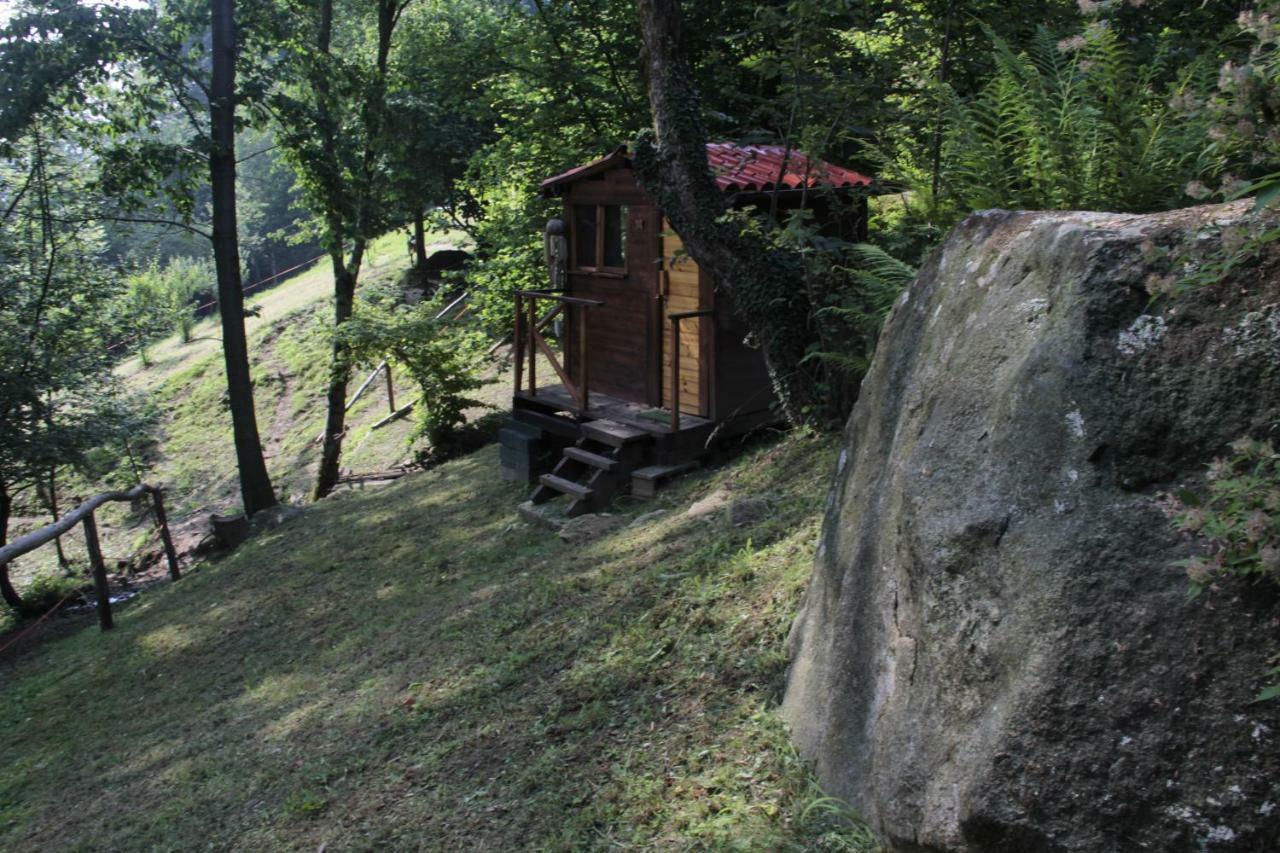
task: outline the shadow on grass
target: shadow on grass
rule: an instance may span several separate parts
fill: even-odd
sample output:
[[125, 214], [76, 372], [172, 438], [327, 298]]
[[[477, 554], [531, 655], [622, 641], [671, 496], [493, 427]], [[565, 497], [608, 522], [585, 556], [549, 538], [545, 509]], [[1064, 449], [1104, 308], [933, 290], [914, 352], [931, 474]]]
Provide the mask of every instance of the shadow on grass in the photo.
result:
[[[492, 448], [369, 493], [347, 493], [248, 543], [222, 565], [202, 569], [128, 609], [114, 634], [70, 633], [11, 665], [0, 705], [0, 726], [14, 761], [0, 773], [0, 842], [10, 847], [355, 848], [577, 849], [615, 845], [854, 849], [839, 821], [805, 811], [821, 795], [789, 747], [773, 710], [787, 663], [781, 645], [810, 566], [831, 443], [794, 440], [754, 448], [729, 469], [686, 480], [661, 498], [674, 510], [658, 521], [575, 547], [514, 520], [524, 489], [500, 484]], [[773, 498], [773, 516], [747, 530], [689, 520], [678, 510], [707, 490], [725, 485]]]

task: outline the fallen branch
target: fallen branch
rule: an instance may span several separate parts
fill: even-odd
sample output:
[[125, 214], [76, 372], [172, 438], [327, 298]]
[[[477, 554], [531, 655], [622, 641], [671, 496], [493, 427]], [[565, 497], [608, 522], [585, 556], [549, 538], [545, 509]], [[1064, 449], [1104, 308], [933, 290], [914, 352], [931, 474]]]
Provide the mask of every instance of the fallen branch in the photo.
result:
[[372, 425], [371, 430], [376, 430], [382, 427], [402, 418], [411, 412], [420, 398], [419, 398]]

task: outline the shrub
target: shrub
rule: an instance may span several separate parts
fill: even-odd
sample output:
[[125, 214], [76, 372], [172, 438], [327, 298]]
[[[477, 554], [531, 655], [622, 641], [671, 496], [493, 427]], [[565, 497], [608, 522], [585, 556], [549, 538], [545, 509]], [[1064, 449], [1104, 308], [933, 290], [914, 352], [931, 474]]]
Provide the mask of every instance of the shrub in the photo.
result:
[[[1218, 578], [1235, 577], [1273, 585], [1280, 584], [1280, 454], [1268, 443], [1244, 438], [1233, 443], [1231, 456], [1214, 460], [1208, 468], [1206, 493], [1201, 495], [1187, 488], [1166, 499], [1166, 507], [1178, 529], [1192, 535], [1204, 546], [1203, 555], [1183, 562], [1190, 584], [1190, 594], [1194, 598]], [[1280, 684], [1271, 684], [1259, 696], [1259, 700], [1280, 697]], [[1278, 666], [1267, 674], [1273, 679], [1280, 675]]]
[[441, 300], [435, 299], [413, 306], [380, 304], [366, 301], [340, 330], [355, 360], [375, 364], [384, 359], [392, 360], [418, 384], [422, 396], [415, 408], [419, 425], [409, 440], [424, 437], [434, 448], [446, 444], [464, 421], [464, 410], [484, 404], [469, 397], [468, 393], [483, 386], [480, 373], [486, 360], [487, 338], [455, 320], [437, 319]]
[[82, 578], [51, 575], [40, 575], [34, 579], [22, 593], [24, 614], [28, 616], [38, 616], [43, 614], [68, 599], [74, 601], [81, 599], [84, 582]]
[[1217, 459], [1209, 466], [1206, 494], [1202, 496], [1185, 489], [1174, 496], [1174, 520], [1180, 529], [1192, 534], [1205, 545], [1205, 555], [1185, 563], [1193, 595], [1197, 595], [1217, 577], [1226, 575], [1280, 584], [1280, 456], [1270, 444], [1245, 438], [1233, 443], [1230, 457]]
[[126, 290], [118, 308], [124, 325], [135, 330], [141, 341], [145, 360], [145, 341], [158, 336], [177, 333], [184, 344], [189, 342], [197, 318], [195, 310], [202, 296], [211, 295], [215, 288], [215, 277], [211, 262], [175, 256], [162, 268], [154, 261], [128, 278]]

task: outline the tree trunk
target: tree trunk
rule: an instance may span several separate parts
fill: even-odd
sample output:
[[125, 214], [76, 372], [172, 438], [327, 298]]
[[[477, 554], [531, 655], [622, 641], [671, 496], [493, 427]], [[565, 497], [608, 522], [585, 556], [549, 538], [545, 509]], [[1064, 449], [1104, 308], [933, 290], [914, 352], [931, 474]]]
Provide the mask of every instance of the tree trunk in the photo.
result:
[[427, 257], [425, 249], [425, 213], [420, 207], [416, 212], [414, 223], [415, 263], [418, 268], [420, 275], [425, 275]]
[[277, 503], [266, 467], [255, 412], [246, 341], [236, 210], [235, 130], [234, 126], [236, 41], [234, 18], [234, 0], [211, 0], [212, 34], [212, 72], [210, 90], [210, 113], [213, 144], [209, 159], [212, 208], [212, 235], [226, 371], [234, 440], [244, 510], [248, 516]]
[[[57, 497], [56, 469], [51, 467], [48, 480], [47, 506], [53, 521], [57, 521], [59, 517], [59, 509]], [[55, 550], [60, 568], [67, 569], [71, 564], [65, 554], [61, 536], [57, 536], [55, 540]]]
[[[330, 381], [327, 396], [327, 415], [321, 459], [314, 494], [317, 500], [329, 494], [336, 485], [339, 477], [342, 442], [345, 430], [346, 399], [350, 373], [347, 347], [339, 336], [334, 338]], [[331, 254], [335, 293], [335, 331], [352, 316], [355, 288], [364, 250], [363, 241], [357, 241], [353, 250], [350, 264], [345, 264], [340, 248]]]
[[[20, 614], [24, 613], [24, 604], [10, 580], [8, 564], [0, 564], [0, 596], [6, 604], [16, 612]], [[12, 509], [12, 499], [5, 484], [0, 483], [0, 546], [7, 544], [7, 531]]]
[[[941, 102], [939, 103], [932, 140], [931, 163], [931, 196], [930, 203], [936, 210], [940, 189], [941, 159], [945, 117]], [[941, 47], [938, 80], [939, 86], [947, 84], [949, 70], [952, 29], [956, 0], [949, 0], [945, 13], [944, 33]]]
[[741, 234], [733, 224], [716, 222], [726, 209], [726, 200], [716, 187], [707, 164], [705, 127], [701, 115], [701, 103], [684, 43], [682, 14], [679, 0], [637, 0], [643, 46], [642, 61], [654, 123], [654, 140], [643, 136], [636, 141], [634, 162], [637, 178], [681, 236], [686, 250], [704, 272], [730, 292], [734, 305], [760, 344], [775, 393], [787, 420], [796, 425], [814, 418], [819, 401], [815, 380], [803, 362], [810, 339], [810, 309], [804, 284], [804, 267], [799, 254], [777, 250]]

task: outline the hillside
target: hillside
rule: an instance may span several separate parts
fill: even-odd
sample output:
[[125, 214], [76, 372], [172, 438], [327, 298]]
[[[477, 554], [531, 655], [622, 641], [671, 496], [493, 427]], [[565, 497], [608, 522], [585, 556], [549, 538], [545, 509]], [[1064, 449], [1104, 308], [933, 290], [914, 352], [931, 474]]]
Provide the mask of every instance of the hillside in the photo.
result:
[[[173, 585], [165, 584], [120, 609], [115, 632], [103, 635], [87, 620], [64, 625], [0, 663], [0, 727], [8, 760], [0, 773], [0, 846], [10, 848], [192, 849], [548, 848], [738, 846], [744, 849], [870, 849], [862, 831], [845, 826], [788, 745], [776, 712], [786, 662], [783, 641], [811, 566], [827, 476], [834, 442], [801, 435], [755, 446], [721, 469], [685, 478], [652, 502], [625, 500], [618, 509], [627, 520], [661, 507], [668, 511], [579, 546], [516, 520], [524, 488], [501, 483], [495, 447], [377, 489], [341, 493]], [[742, 496], [768, 496], [773, 510], [755, 525], [730, 528], [721, 512], [697, 521], [684, 513], [693, 501], [724, 487]]]
[[[208, 513], [233, 511], [239, 500], [217, 315], [202, 319], [185, 345], [175, 335], [147, 347], [147, 364], [135, 355], [118, 368], [128, 388], [156, 411], [156, 442], [138, 449], [146, 480], [163, 486], [180, 546], [192, 547], [208, 531]], [[259, 425], [269, 470], [281, 499], [296, 505], [308, 501], [320, 448], [314, 443], [323, 428], [329, 352], [326, 334], [331, 320], [331, 279], [328, 265], [323, 260], [247, 300], [247, 327]], [[409, 417], [374, 431], [369, 428], [389, 413], [385, 383], [380, 379], [350, 410], [350, 433], [344, 449], [343, 467], [360, 473], [385, 470], [411, 457], [406, 441], [414, 425]], [[155, 550], [150, 519], [132, 516], [125, 507], [113, 504], [99, 513], [107, 564], [128, 563], [135, 553]], [[376, 242], [369, 252], [361, 281], [365, 287], [400, 277], [409, 264], [401, 233], [393, 233]], [[38, 575], [58, 572], [51, 547], [17, 561], [12, 572], [20, 590]], [[477, 395], [487, 403], [502, 406], [510, 386], [494, 382]], [[408, 377], [396, 377], [397, 406], [408, 404], [416, 394]], [[65, 536], [65, 548], [73, 560], [84, 561], [79, 532]], [[87, 494], [100, 490], [98, 484], [65, 482], [63, 494]], [[14, 535], [48, 522], [48, 518], [26, 518], [13, 524]], [[454, 245], [462, 235], [440, 235], [436, 247]], [[352, 392], [368, 371], [357, 371]], [[469, 414], [480, 418], [484, 409]]]

